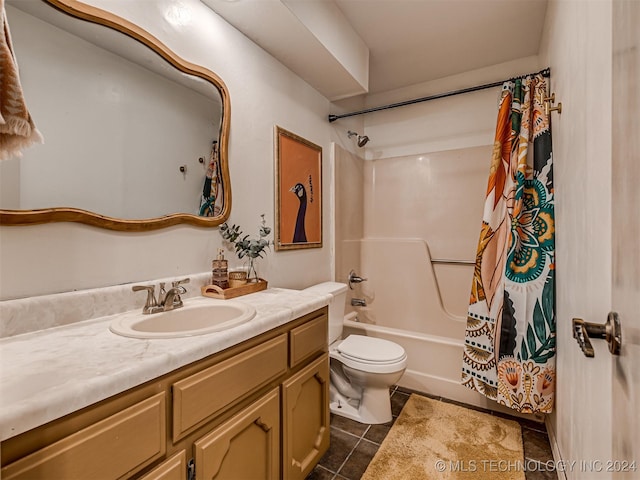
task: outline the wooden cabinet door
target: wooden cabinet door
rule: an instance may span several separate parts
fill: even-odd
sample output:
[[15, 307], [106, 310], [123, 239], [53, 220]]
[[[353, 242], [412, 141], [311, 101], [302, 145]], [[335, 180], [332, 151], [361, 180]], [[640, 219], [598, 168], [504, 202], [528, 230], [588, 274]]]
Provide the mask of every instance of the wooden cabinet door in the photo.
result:
[[186, 452], [182, 450], [165, 461], [139, 480], [187, 480], [187, 475]]
[[283, 479], [288, 480], [304, 479], [317, 463], [328, 448], [329, 444], [330, 425], [329, 406], [329, 355], [325, 354], [283, 383]]
[[276, 388], [194, 443], [194, 450], [196, 474], [196, 480], [277, 480], [280, 476], [280, 411], [279, 392]]

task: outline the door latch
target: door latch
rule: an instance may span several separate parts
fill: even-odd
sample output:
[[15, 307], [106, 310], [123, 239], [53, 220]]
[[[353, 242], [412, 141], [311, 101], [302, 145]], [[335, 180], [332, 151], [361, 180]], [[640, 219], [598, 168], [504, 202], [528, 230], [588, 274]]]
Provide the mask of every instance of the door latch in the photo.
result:
[[193, 458], [188, 461], [187, 466], [187, 480], [195, 480], [195, 462]]
[[594, 357], [595, 355], [590, 339], [603, 339], [607, 341], [610, 353], [613, 355], [620, 355], [622, 339], [621, 336], [621, 328], [619, 318], [617, 312], [609, 312], [607, 320], [604, 324], [599, 324], [586, 322], [582, 319], [574, 317], [572, 322], [573, 328], [573, 335], [586, 357]]

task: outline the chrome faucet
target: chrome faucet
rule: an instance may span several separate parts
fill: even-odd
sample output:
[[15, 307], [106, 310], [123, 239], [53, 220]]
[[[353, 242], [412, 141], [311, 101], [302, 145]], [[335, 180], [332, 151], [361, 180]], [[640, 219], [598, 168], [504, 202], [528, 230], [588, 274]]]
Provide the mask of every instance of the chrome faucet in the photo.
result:
[[168, 311], [173, 309], [182, 307], [183, 303], [180, 295], [186, 293], [186, 289], [181, 284], [189, 283], [190, 279], [187, 278], [182, 280], [172, 282], [172, 288], [167, 291], [164, 299], [161, 303], [164, 311]]
[[147, 298], [142, 313], [145, 314], [150, 314], [169, 311], [183, 306], [183, 302], [180, 295], [185, 294], [187, 290], [181, 285], [190, 282], [189, 278], [172, 282], [172, 288], [165, 292], [164, 282], [159, 284], [159, 293], [157, 301], [155, 295], [155, 285], [137, 285], [132, 287], [132, 291], [147, 291]]
[[351, 270], [348, 277], [348, 284], [350, 289], [354, 289], [353, 284], [358, 284], [367, 281], [367, 278], [360, 277], [354, 270]]
[[352, 298], [351, 301], [351, 306], [366, 306], [366, 300], [364, 299], [356, 298]]
[[157, 301], [155, 297], [155, 285], [150, 285], [144, 286], [140, 285], [136, 285], [132, 287], [133, 292], [147, 290], [147, 298], [142, 313], [146, 314], [157, 313], [159, 307]]

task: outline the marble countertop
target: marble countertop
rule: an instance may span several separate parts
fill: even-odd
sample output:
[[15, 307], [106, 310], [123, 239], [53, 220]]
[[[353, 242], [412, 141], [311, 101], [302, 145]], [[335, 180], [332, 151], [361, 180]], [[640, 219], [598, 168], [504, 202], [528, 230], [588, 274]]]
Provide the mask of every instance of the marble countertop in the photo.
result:
[[[120, 336], [111, 332], [108, 327], [113, 319], [113, 315], [11, 337], [0, 340], [0, 440], [5, 440], [165, 374], [277, 327], [328, 304], [331, 296], [302, 291], [275, 288], [233, 299], [254, 306], [257, 313], [252, 320], [225, 331], [191, 337], [168, 339], [137, 339]], [[184, 301], [208, 301], [204, 296]]]

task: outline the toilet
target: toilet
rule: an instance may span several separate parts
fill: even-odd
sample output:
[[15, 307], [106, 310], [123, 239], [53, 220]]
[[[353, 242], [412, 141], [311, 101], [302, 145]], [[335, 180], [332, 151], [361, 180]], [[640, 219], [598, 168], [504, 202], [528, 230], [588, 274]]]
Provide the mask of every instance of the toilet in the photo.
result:
[[392, 420], [389, 388], [401, 378], [406, 368], [407, 362], [406, 353], [400, 345], [387, 340], [359, 335], [349, 335], [345, 339], [341, 339], [347, 290], [347, 285], [334, 282], [325, 282], [308, 288], [304, 291], [333, 296], [329, 304], [329, 345], [330, 367], [330, 412], [367, 424], [385, 423]]

